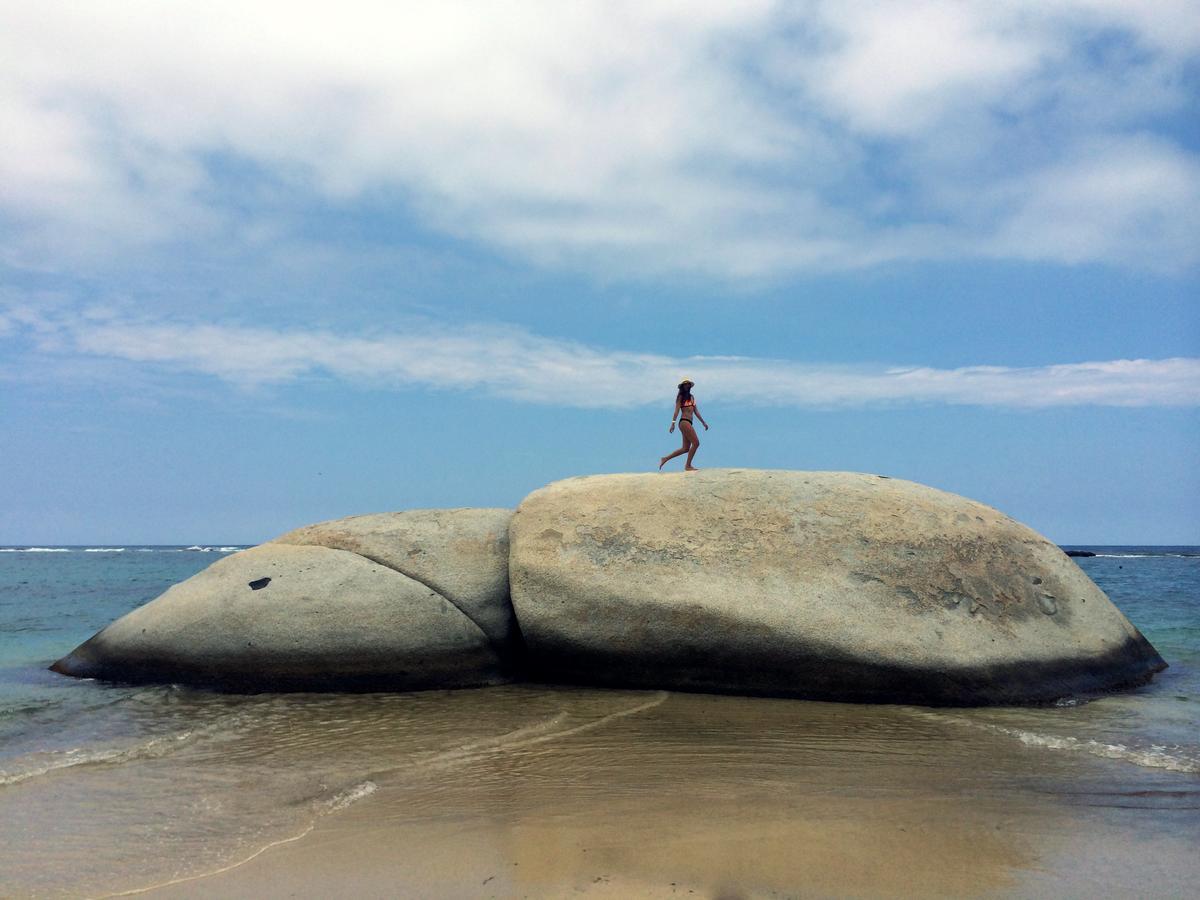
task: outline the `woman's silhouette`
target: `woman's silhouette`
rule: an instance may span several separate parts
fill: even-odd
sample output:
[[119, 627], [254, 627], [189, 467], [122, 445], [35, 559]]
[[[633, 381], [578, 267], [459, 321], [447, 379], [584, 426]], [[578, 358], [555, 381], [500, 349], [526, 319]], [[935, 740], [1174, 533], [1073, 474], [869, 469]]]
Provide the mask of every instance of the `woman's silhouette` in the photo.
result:
[[685, 471], [696, 471], [692, 462], [700, 443], [694, 428], [692, 417], [698, 418], [707, 431], [709, 427], [699, 411], [696, 401], [690, 392], [694, 384], [690, 378], [684, 378], [679, 385], [669, 433], [674, 432], [676, 425], [676, 417], [679, 417], [679, 427], [683, 440], [681, 448], [660, 459], [659, 470], [669, 460], [686, 453], [687, 457]]

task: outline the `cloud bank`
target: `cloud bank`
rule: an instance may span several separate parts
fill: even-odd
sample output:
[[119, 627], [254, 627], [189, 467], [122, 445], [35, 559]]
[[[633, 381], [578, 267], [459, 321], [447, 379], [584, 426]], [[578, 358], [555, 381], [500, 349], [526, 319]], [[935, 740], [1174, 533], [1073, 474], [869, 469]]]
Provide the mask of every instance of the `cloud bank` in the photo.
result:
[[666, 403], [681, 376], [691, 376], [706, 401], [821, 410], [907, 404], [965, 405], [1033, 409], [1070, 406], [1200, 406], [1200, 358], [1112, 360], [1029, 367], [975, 366], [950, 369], [903, 366], [810, 365], [795, 361], [741, 357], [682, 357], [604, 349], [573, 341], [542, 337], [514, 327], [488, 326], [452, 328], [421, 322], [400, 333], [354, 334], [125, 319], [103, 311], [52, 316], [26, 308], [0, 315], [0, 334], [29, 344], [43, 358], [119, 360], [158, 372], [212, 376], [238, 388], [258, 388], [324, 378], [366, 388], [401, 389], [481, 390], [508, 400], [561, 407], [625, 409]]
[[262, 240], [288, 235], [289, 212], [298, 200], [402, 213], [430, 232], [469, 240], [536, 264], [635, 276], [682, 272], [739, 279], [912, 260], [987, 257], [1184, 269], [1200, 261], [1200, 158], [1183, 136], [1194, 114], [1200, 21], [1190, 0], [1129, 3], [1118, 0], [916, 0], [912, 2], [562, 2], [403, 4], [350, 0], [338, 4], [295, 2], [62, 3], [49, 0], [0, 8], [0, 259], [17, 267], [42, 268], [189, 239]]

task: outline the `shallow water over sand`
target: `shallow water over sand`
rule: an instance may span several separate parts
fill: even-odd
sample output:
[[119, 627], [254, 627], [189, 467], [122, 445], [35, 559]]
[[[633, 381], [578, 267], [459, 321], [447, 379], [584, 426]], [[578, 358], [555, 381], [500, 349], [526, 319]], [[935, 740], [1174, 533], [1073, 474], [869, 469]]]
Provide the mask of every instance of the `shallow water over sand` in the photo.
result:
[[496, 877], [479, 895], [555, 895], [569, 885], [643, 891], [683, 886], [713, 894], [727, 888], [769, 894], [805, 883], [819, 890], [885, 893], [903, 859], [905, 883], [916, 893], [956, 895], [1008, 890], [1054, 850], [1059, 835], [1089, 827], [1171, 840], [1200, 834], [1200, 775], [1133, 766], [1127, 762], [1032, 745], [970, 719], [982, 711], [941, 711], [681, 694], [514, 686], [412, 694], [226, 696], [175, 690], [179, 731], [165, 730], [101, 759], [51, 769], [0, 789], [0, 865], [7, 894], [54, 896], [97, 895], [177, 882], [175, 892], [215, 889], [213, 881], [187, 879], [235, 867], [272, 845], [309, 835], [292, 846], [354, 833], [352, 844], [375, 848], [415, 892], [465, 890], [463, 852]]

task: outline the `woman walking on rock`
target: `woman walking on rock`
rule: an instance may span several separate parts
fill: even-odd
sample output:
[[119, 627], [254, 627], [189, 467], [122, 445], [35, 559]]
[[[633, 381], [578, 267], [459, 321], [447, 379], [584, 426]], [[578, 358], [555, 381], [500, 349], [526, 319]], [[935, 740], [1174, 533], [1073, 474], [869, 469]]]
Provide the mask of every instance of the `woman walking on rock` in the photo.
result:
[[691, 392], [694, 382], [689, 378], [684, 378], [679, 385], [669, 433], [673, 433], [676, 426], [676, 417], [679, 417], [679, 429], [683, 439], [682, 447], [670, 454], [660, 458], [659, 470], [669, 460], [687, 453], [685, 471], [696, 471], [692, 463], [700, 442], [693, 425], [693, 414], [703, 425], [706, 431], [709, 427], [699, 411], [696, 401]]

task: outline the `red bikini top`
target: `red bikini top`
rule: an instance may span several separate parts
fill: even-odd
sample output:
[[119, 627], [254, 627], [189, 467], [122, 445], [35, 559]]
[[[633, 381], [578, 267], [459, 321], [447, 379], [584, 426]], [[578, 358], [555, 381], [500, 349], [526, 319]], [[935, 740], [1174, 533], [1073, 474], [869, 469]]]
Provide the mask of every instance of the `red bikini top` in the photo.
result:
[[682, 408], [691, 408], [696, 406], [696, 402], [694, 397], [690, 397], [682, 402]]

